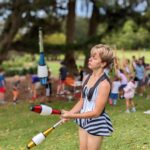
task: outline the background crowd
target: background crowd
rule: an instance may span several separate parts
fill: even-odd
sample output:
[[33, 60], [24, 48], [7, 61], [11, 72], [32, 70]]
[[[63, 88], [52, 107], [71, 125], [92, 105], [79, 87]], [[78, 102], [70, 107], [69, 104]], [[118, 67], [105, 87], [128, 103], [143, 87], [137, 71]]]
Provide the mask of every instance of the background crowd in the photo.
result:
[[[19, 75], [14, 76], [8, 85], [5, 78], [5, 74], [1, 68], [0, 75], [0, 104], [4, 104], [8, 102], [15, 104], [20, 103], [18, 102], [23, 100], [22, 95], [27, 95], [26, 100], [34, 104], [37, 101], [43, 103], [52, 102], [53, 98], [51, 97], [57, 97], [67, 99], [78, 99], [80, 96], [80, 92], [83, 79], [85, 75], [89, 73], [84, 67], [80, 66], [78, 68], [78, 74], [71, 74], [67, 69], [67, 65], [62, 60], [60, 63], [61, 65], [59, 69], [59, 77], [53, 77], [51, 69], [49, 67], [47, 84], [45, 86], [41, 85], [39, 78], [36, 74], [28, 74], [24, 77], [18, 76]], [[136, 110], [134, 102], [135, 98], [135, 94], [141, 97], [146, 97], [146, 99], [150, 100], [150, 92], [149, 88], [150, 84], [150, 64], [145, 62], [145, 57], [141, 57], [137, 58], [133, 55], [131, 60], [126, 58], [120, 59], [116, 56], [114, 58], [114, 64], [108, 68], [105, 69], [105, 73], [109, 76], [112, 82], [112, 86], [111, 93], [109, 99], [109, 104], [113, 106], [117, 105], [117, 101], [120, 99], [125, 100], [126, 108], [127, 113], [131, 112], [135, 112]], [[9, 91], [9, 97], [7, 100], [7, 96]]]

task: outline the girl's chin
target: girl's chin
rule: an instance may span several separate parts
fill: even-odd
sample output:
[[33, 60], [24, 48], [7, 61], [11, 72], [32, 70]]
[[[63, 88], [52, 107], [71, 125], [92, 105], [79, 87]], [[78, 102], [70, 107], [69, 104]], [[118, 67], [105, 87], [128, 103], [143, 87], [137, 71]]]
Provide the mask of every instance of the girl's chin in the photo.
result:
[[93, 70], [92, 67], [89, 66], [88, 69]]
[[91, 69], [91, 65], [89, 64], [88, 63], [88, 68]]

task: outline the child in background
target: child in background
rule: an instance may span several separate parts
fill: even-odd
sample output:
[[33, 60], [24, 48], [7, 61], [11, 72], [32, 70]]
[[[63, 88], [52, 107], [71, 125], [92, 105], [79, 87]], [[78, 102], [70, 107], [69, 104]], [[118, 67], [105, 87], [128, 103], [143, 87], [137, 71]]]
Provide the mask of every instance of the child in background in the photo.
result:
[[59, 70], [59, 79], [58, 83], [59, 81], [57, 88], [57, 95], [62, 94], [64, 93], [65, 87], [65, 82], [67, 75], [68, 72], [66, 66], [65, 67], [65, 63], [63, 60], [61, 63], [61, 66]]
[[124, 89], [124, 96], [126, 100], [126, 113], [130, 113], [130, 110], [129, 110], [131, 106], [131, 112], [135, 112], [136, 110], [135, 105], [133, 100], [135, 93], [136, 88], [137, 86], [137, 82], [135, 81], [133, 75], [132, 77], [131, 75], [130, 80], [127, 85]]
[[1, 67], [0, 70], [0, 104], [5, 104], [6, 103], [5, 100], [6, 87], [6, 83], [5, 78], [3, 73], [3, 69]]
[[48, 77], [46, 87], [45, 85], [46, 91], [46, 98], [48, 102], [51, 102], [50, 97], [52, 94], [52, 84], [51, 71], [49, 69], [48, 73]]
[[143, 62], [141, 58], [140, 58], [137, 63], [134, 69], [135, 69], [135, 75], [138, 80], [138, 86], [137, 90], [140, 96], [143, 96], [144, 90], [145, 92], [145, 88], [146, 74], [146, 70], [143, 64]]
[[109, 99], [109, 104], [112, 105], [116, 105], [117, 103], [119, 91], [119, 89], [121, 85], [121, 83], [119, 77], [115, 76], [114, 79], [113, 83], [112, 81], [112, 86], [111, 93]]
[[84, 77], [86, 73], [84, 70], [85, 69], [81, 66], [79, 66], [79, 81], [81, 81], [82, 82]]
[[32, 99], [34, 102], [37, 97], [37, 91], [41, 85], [40, 82], [40, 81], [37, 75], [32, 75], [31, 83], [32, 85], [31, 90], [32, 88]]
[[118, 69], [117, 71], [117, 75], [121, 80], [121, 85], [119, 90], [120, 94], [120, 98], [122, 99], [124, 98], [123, 94], [124, 95], [123, 93], [123, 91], [124, 93], [123, 88], [125, 88], [128, 82], [128, 81], [127, 77], [122, 69]]
[[15, 76], [14, 82], [12, 83], [13, 85], [13, 103], [16, 104], [19, 96], [19, 90], [20, 80], [19, 76]]
[[32, 75], [27, 73], [26, 76], [26, 87], [25, 92], [28, 92], [28, 98], [26, 99], [31, 99], [32, 95]]
[[[149, 89], [150, 85], [150, 70], [149, 70], [148, 74], [148, 78], [147, 87], [149, 90], [147, 91], [149, 91], [147, 96], [146, 99], [150, 100], [150, 87]], [[149, 64], [149, 69], [150, 69], [150, 65]]]
[[128, 77], [131, 73], [130, 60], [131, 59], [125, 59], [123, 64], [124, 72], [127, 76]]

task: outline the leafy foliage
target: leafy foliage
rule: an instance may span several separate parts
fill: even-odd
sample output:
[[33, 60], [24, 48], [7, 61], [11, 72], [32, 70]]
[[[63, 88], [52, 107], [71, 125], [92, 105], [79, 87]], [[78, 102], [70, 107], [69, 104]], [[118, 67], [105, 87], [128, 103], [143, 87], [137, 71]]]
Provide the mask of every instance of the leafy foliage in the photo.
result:
[[146, 29], [142, 27], [138, 27], [138, 25], [132, 20], [127, 20], [124, 25], [118, 32], [114, 31], [108, 35], [102, 40], [104, 43], [108, 43], [111, 44], [115, 43], [118, 48], [134, 49], [138, 49], [144, 47], [144, 48], [148, 48], [150, 46], [149, 44], [150, 40], [149, 37], [149, 33], [147, 29], [146, 31]]
[[62, 33], [56, 33], [49, 35], [45, 35], [44, 40], [45, 43], [47, 44], [56, 45], [65, 44], [66, 42], [66, 38], [64, 34]]
[[36, 56], [34, 59], [33, 56], [28, 54], [24, 54], [24, 56], [13, 53], [10, 53], [11, 56], [9, 60], [5, 61], [3, 61], [2, 66], [5, 72], [5, 75], [8, 76], [20, 75], [24, 75], [28, 73], [33, 74], [37, 72], [37, 61]]

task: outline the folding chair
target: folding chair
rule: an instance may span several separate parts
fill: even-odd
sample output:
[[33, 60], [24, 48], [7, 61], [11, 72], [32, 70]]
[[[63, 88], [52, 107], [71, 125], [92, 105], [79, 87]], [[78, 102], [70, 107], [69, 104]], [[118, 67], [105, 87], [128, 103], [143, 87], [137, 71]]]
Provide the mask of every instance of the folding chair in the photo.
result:
[[79, 98], [81, 94], [80, 95], [81, 91], [82, 83], [79, 81], [77, 81], [73, 78], [75, 77], [69, 76], [68, 76], [65, 81], [66, 88], [70, 91], [70, 98], [71, 100], [71, 96], [75, 98], [79, 99]]

